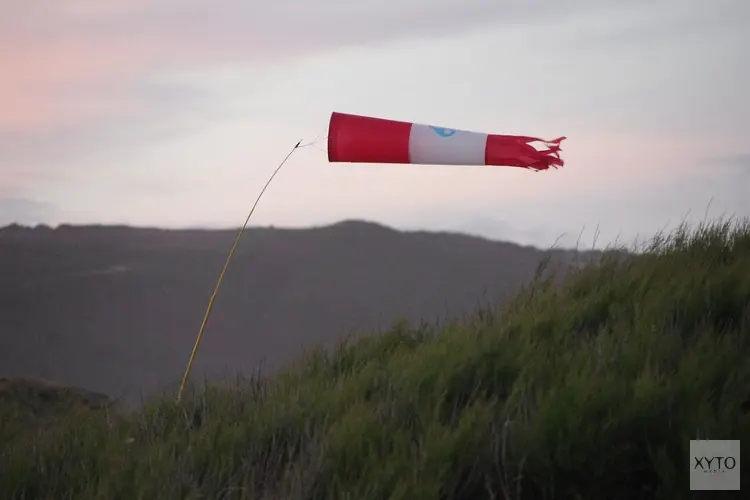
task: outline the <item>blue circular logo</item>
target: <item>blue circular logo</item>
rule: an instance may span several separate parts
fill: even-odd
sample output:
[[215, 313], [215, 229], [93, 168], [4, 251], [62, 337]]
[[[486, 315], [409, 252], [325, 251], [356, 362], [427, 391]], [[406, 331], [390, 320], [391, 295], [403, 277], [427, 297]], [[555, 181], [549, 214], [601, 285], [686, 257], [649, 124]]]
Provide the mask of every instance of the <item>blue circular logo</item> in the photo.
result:
[[439, 136], [444, 137], [450, 137], [456, 134], [457, 131], [455, 129], [451, 129], [432, 126], [429, 127], [434, 130]]

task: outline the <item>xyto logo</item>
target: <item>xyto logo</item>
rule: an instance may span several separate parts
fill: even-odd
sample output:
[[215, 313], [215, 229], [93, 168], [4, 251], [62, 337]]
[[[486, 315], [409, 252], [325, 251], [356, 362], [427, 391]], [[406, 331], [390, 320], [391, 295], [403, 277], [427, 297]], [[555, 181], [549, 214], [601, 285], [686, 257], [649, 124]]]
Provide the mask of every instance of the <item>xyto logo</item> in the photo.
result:
[[708, 474], [722, 473], [735, 468], [736, 466], [736, 459], [730, 456], [726, 457], [720, 456], [708, 457], [702, 456], [704, 457], [694, 457], [694, 464], [693, 469]]

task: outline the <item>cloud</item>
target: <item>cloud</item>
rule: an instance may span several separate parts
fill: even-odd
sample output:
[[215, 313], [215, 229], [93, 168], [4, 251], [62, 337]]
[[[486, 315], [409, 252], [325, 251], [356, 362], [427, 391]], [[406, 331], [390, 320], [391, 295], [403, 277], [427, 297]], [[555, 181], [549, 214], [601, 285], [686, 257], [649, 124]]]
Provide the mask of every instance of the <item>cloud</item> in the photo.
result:
[[[350, 46], [386, 43], [405, 38], [443, 38], [489, 25], [503, 27], [544, 23], [561, 23], [583, 16], [594, 26], [607, 25], [596, 20], [611, 17], [612, 8], [639, 21], [622, 26], [640, 26], [645, 13], [637, 8], [654, 4], [645, 0], [631, 1], [625, 9], [619, 3], [588, 0], [549, 1], [417, 0], [343, 2], [339, 0], [226, 0], [221, 8], [202, 0], [103, 0], [95, 3], [84, 0], [30, 0], [9, 4], [0, 21], [0, 108], [0, 168], [28, 168], [32, 164], [79, 154], [83, 150], [109, 148], [149, 137], [159, 139], [167, 128], [176, 131], [192, 118], [206, 112], [211, 96], [182, 82], [154, 82], [154, 79], [183, 71], [217, 69], [233, 64], [257, 68]], [[682, 5], [672, 0], [659, 3], [659, 13], [669, 13], [669, 6]], [[668, 33], [661, 15], [652, 17], [663, 21], [646, 23]], [[671, 23], [684, 24], [684, 15], [676, 15]], [[625, 29], [623, 36], [636, 37]]]
[[748, 198], [746, 193], [748, 184], [750, 184], [750, 153], [738, 153], [726, 155], [709, 157], [700, 162], [701, 169], [706, 178], [706, 182], [716, 182], [715, 179], [722, 178], [731, 186], [735, 193], [736, 198], [745, 206], [750, 210], [750, 198]]
[[723, 166], [733, 168], [742, 169], [742, 170], [746, 169], [750, 170], [750, 153], [739, 153], [723, 156], [718, 156], [709, 158], [703, 161], [703, 165], [710, 167], [715, 166]]
[[10, 191], [41, 177], [71, 176], [87, 164], [105, 166], [149, 144], [192, 131], [215, 116], [231, 116], [232, 110], [221, 107], [220, 91], [191, 84], [188, 78], [173, 77], [178, 74], [215, 72], [227, 67], [250, 67], [259, 72], [270, 65], [356, 45], [380, 44], [411, 37], [444, 37], [483, 26], [543, 21], [568, 16], [599, 3], [588, 0], [577, 0], [549, 5], [541, 0], [510, 2], [419, 0], [344, 2], [333, 0], [224, 1], [221, 8], [201, 0], [103, 0], [95, 3], [85, 0], [30, 0], [6, 4], [0, 23], [0, 141], [0, 193]]
[[10, 117], [6, 115], [8, 130], [0, 133], [0, 150], [4, 161], [21, 166], [39, 162], [60, 161], [69, 156], [75, 155], [78, 160], [84, 155], [101, 151], [111, 151], [118, 143], [161, 139], [171, 131], [185, 131], [187, 116], [210, 112], [210, 94], [186, 83], [175, 82], [146, 81], [131, 85], [129, 92], [107, 104], [105, 97], [85, 96], [82, 89], [79, 96], [67, 95], [71, 102], [89, 103], [67, 115], [62, 105], [58, 106], [58, 115], [52, 107], [43, 111], [35, 118], [29, 117], [12, 124], [18, 128], [11, 127]]
[[52, 223], [56, 222], [57, 208], [53, 205], [46, 203], [25, 199], [16, 198], [0, 198], [0, 227], [15, 223], [27, 225], [31, 225], [43, 223]]
[[[317, 52], [356, 45], [388, 42], [406, 37], [443, 37], [493, 23], [498, 25], [533, 22], [564, 18], [601, 4], [592, 0], [581, 0], [551, 3], [540, 0], [513, 2], [418, 0], [343, 2], [339, 0], [227, 0], [218, 9], [215, 4], [199, 0], [171, 0], [143, 1], [103, 0], [99, 2], [64, 0], [51, 3], [43, 0], [15, 2], [0, 21], [0, 47], [13, 48], [1, 56], [3, 80], [0, 84], [0, 134], [41, 137], [86, 125], [92, 127], [99, 122], [159, 115], [159, 105], [145, 109], [138, 93], [145, 75], [172, 70], [219, 66], [226, 64], [273, 64], [285, 59], [305, 57]], [[185, 99], [182, 104], [191, 105], [190, 99]]]
[[720, 173], [732, 175], [750, 175], [750, 153], [731, 153], [729, 154], [709, 156], [699, 161], [698, 166], [703, 173]]

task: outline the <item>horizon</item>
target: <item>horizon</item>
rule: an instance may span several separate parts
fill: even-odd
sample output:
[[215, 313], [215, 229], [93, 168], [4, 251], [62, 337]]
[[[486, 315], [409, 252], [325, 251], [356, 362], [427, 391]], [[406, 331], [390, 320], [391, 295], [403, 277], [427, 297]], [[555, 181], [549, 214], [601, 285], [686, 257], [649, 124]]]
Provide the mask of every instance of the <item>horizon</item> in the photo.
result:
[[[582, 231], [572, 245], [568, 244], [565, 235], [560, 235], [552, 245], [543, 245], [495, 237], [461, 230], [399, 227], [372, 220], [360, 219], [342, 219], [337, 221], [304, 226], [248, 225], [243, 232], [255, 230], [288, 231], [312, 231], [347, 224], [361, 224], [404, 234], [423, 233], [481, 239], [490, 243], [505, 244], [542, 251], [586, 252], [601, 252], [612, 251], [639, 252], [653, 242], [660, 241], [664, 234], [672, 234], [682, 228], [694, 229], [696, 226], [685, 219], [680, 223], [670, 228], [666, 227], [654, 234], [639, 237], [632, 241], [625, 242], [618, 240], [601, 244], [595, 239], [593, 244], [589, 246], [582, 244]], [[53, 231], [61, 229], [113, 229], [139, 231], [182, 232], [229, 233], [236, 235], [241, 226], [211, 227], [191, 226], [175, 227], [123, 224], [107, 224], [95, 223], [23, 224], [15, 222], [0, 226], [0, 238], [3, 230], [19, 228], [23, 230], [32, 231], [43, 229]], [[737, 218], [725, 218], [719, 217], [712, 219], [705, 218], [697, 223], [712, 225], [727, 223], [734, 224], [738, 222]], [[750, 225], [750, 216], [743, 218]]]
[[[15, 5], [0, 21], [0, 42], [16, 52], [0, 64], [6, 78], [0, 86], [0, 102], [6, 111], [0, 118], [0, 223], [129, 225], [139, 227], [228, 229], [240, 226], [253, 199], [283, 156], [299, 139], [318, 143], [295, 153], [268, 190], [251, 222], [256, 227], [307, 228], [349, 220], [370, 221], [400, 230], [450, 231], [539, 247], [554, 245], [593, 247], [648, 238], [667, 227], [724, 216], [750, 217], [750, 150], [747, 146], [750, 76], [743, 53], [750, 5], [739, 0], [670, 0], [630, 2], [570, 0], [555, 3], [469, 0], [460, 4], [431, 0], [346, 4], [322, 0], [268, 2], [229, 0], [220, 8], [193, 0], [101, 0], [62, 0], [51, 5], [31, 0]], [[514, 168], [328, 164], [323, 152], [328, 118], [334, 110], [484, 132], [555, 137], [564, 135], [562, 169], [535, 173]]]

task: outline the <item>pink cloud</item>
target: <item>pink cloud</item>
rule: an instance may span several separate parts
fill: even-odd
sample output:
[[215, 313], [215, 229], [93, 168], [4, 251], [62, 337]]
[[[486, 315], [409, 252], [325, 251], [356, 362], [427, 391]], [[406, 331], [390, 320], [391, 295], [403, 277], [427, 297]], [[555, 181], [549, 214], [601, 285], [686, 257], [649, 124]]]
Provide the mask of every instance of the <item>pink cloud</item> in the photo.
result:
[[64, 176], [59, 173], [44, 171], [33, 168], [3, 168], [0, 177], [0, 198], [17, 195], [24, 192], [24, 189], [31, 185], [37, 184], [42, 180], [48, 180], [58, 178]]
[[58, 9], [60, 14], [68, 18], [86, 21], [98, 20], [146, 11], [154, 2], [147, 0], [98, 0], [94, 2], [87, 0], [58, 0], [55, 4]]
[[0, 116], [0, 133], [44, 132], [61, 126], [119, 113], [130, 103], [106, 99], [96, 99], [96, 92], [104, 87], [110, 95], [117, 93], [132, 78], [158, 61], [158, 55], [149, 50], [148, 44], [137, 40], [127, 43], [123, 41], [110, 41], [106, 44], [91, 44], [70, 40], [45, 47], [33, 47], [20, 50], [17, 57], [5, 64], [2, 72], [5, 76], [0, 83], [0, 106], [4, 111]]
[[154, 70], [206, 68], [216, 64], [278, 61], [282, 58], [303, 57], [313, 52], [334, 47], [430, 33], [442, 36], [491, 20], [530, 15], [536, 16], [534, 8], [509, 10], [499, 5], [489, 7], [485, 0], [466, 0], [459, 5], [449, 0], [402, 0], [398, 3], [360, 2], [356, 5], [338, 2], [307, 0], [278, 0], [274, 2], [255, 0], [228, 0], [220, 5], [200, 0], [27, 0], [6, 3], [0, 22], [0, 100], [0, 133], [36, 134], [132, 112], [135, 104], [127, 89]]
[[[62, 127], [78, 125], [133, 112], [138, 104], [128, 93], [128, 88], [149, 73], [162, 69], [218, 64], [247, 57], [254, 43], [243, 43], [218, 33], [191, 33], [170, 25], [161, 26], [157, 23], [127, 23], [109, 32], [101, 28], [109, 20], [141, 13], [151, 4], [144, 2], [111, 1], [106, 2], [72, 1], [68, 0], [57, 5], [58, 22], [66, 29], [55, 28], [46, 23], [49, 13], [42, 17], [28, 13], [19, 24], [6, 30], [0, 21], [0, 47], [13, 48], [0, 51], [0, 110], [0, 133], [15, 134], [49, 133]], [[34, 36], [30, 21], [38, 21], [40, 35]], [[129, 24], [134, 29], [125, 29]]]

